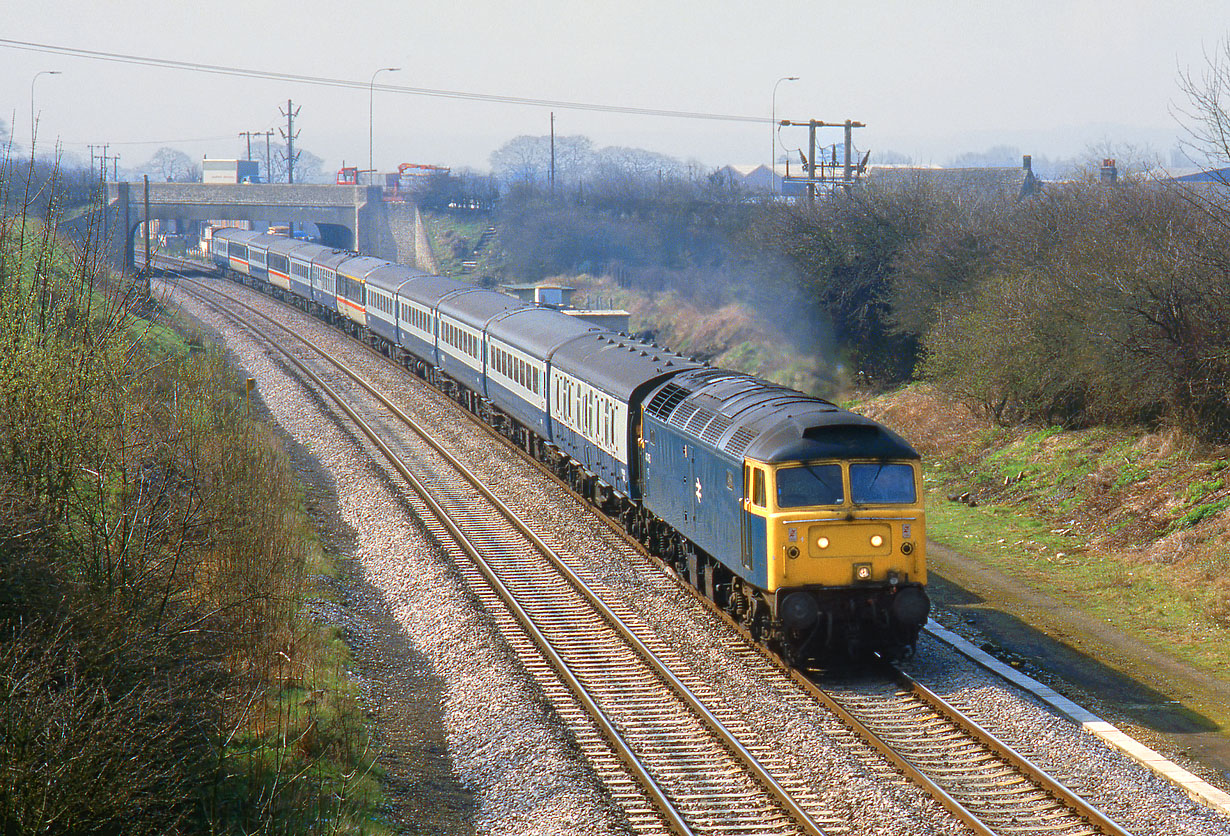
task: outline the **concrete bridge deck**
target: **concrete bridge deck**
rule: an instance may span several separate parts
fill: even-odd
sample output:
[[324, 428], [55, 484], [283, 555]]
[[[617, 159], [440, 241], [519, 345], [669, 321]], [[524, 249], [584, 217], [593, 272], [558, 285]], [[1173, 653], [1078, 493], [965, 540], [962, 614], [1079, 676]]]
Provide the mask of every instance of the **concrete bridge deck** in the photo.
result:
[[[167, 183], [151, 181], [149, 185], [149, 217], [153, 219], [186, 221], [237, 220], [253, 221], [255, 228], [289, 222], [315, 224], [320, 230], [324, 243], [395, 261], [405, 254], [390, 226], [390, 215], [379, 186], [346, 186], [299, 184], [249, 184], [227, 185], [192, 183]], [[113, 229], [126, 231], [122, 251], [113, 253], [113, 261], [127, 266], [132, 264], [133, 237], [144, 218], [144, 183], [113, 182], [108, 184], [108, 221]]]

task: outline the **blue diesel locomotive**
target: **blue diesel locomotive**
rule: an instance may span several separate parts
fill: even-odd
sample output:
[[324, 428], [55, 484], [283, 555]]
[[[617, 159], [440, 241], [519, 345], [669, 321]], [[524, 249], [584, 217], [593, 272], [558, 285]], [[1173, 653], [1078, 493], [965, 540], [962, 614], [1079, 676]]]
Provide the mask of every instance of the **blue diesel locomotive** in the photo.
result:
[[820, 399], [743, 374], [715, 369], [622, 333], [612, 332], [553, 309], [397, 264], [273, 235], [221, 229], [213, 237], [212, 259], [220, 271], [281, 297], [355, 335], [439, 388], [549, 467], [749, 631], [797, 665], [842, 654], [891, 653], [913, 646], [928, 615], [922, 478], [918, 452], [889, 428]]

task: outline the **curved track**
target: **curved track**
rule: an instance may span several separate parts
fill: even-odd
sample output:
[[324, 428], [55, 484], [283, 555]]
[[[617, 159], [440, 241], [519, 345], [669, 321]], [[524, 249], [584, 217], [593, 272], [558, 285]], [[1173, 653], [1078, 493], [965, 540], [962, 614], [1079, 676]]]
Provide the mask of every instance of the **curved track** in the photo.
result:
[[[414, 490], [438, 523], [473, 561], [492, 593], [515, 616], [548, 665], [567, 684], [673, 832], [690, 834], [782, 833], [821, 834], [847, 830], [838, 817], [815, 811], [821, 803], [801, 782], [773, 777], [783, 769], [761, 763], [767, 752], [753, 752], [695, 695], [691, 689], [559, 555], [412, 420], [349, 369], [302, 337], [287, 330], [286, 334], [310, 347], [412, 430], [418, 440], [393, 435], [366, 416], [369, 406], [352, 403], [356, 393], [339, 380], [330, 382], [284, 348], [284, 356], [338, 404]], [[229, 296], [227, 300], [263, 317], [260, 312]]]
[[[635, 629], [634, 618], [583, 582], [576, 556], [559, 555], [442, 449], [395, 451], [369, 428], [365, 430], [441, 518], [442, 525], [471, 557], [505, 607], [524, 623], [527, 635], [594, 722], [643, 789], [623, 799], [632, 821], [643, 821], [650, 831], [665, 824], [677, 832], [838, 832], [850, 828], [841, 818], [818, 812], [822, 803], [774, 764], [771, 751], [743, 742], [694, 693], [704, 689], [673, 672], [649, 632]], [[807, 691], [977, 834], [1128, 835], [1126, 831], [919, 684], [900, 674], [821, 685], [762, 649]], [[429, 435], [353, 372], [338, 363], [350, 385], [360, 385], [430, 446]], [[403, 460], [411, 455], [429, 475], [435, 490], [430, 494]], [[658, 811], [656, 817], [636, 810], [641, 795]], [[342, 398], [306, 367], [302, 368], [340, 403]], [[227, 299], [292, 332], [229, 295]], [[447, 518], [468, 520], [464, 529]], [[360, 423], [358, 414], [343, 406]]]

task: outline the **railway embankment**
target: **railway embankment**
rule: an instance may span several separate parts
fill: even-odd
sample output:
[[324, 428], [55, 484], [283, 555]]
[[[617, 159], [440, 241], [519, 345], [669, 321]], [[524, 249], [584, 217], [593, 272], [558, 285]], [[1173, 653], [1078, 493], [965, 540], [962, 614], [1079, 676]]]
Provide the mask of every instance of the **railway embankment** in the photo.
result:
[[1191, 755], [1225, 779], [1230, 770], [1230, 655], [1226, 641], [1230, 633], [1230, 558], [1224, 545], [1230, 522], [1230, 480], [1226, 447], [1206, 444], [1175, 430], [1157, 432], [1099, 427], [1081, 430], [998, 425], [982, 418], [934, 387], [918, 385], [862, 401], [857, 409], [902, 430], [923, 453], [929, 490], [932, 584], [944, 620], [989, 649], [1075, 695], [1177, 756]]
[[337, 571], [308, 524], [303, 495], [274, 433], [264, 424], [223, 353], [173, 326], [169, 310], [139, 300], [138, 287], [99, 271], [93, 259], [62, 246], [51, 228], [21, 216], [0, 219], [0, 595], [0, 819], [6, 832], [204, 833], [209, 832], [379, 832], [380, 794], [372, 775], [369, 735], [347, 668], [347, 650], [318, 617], [333, 607], [329, 576]]

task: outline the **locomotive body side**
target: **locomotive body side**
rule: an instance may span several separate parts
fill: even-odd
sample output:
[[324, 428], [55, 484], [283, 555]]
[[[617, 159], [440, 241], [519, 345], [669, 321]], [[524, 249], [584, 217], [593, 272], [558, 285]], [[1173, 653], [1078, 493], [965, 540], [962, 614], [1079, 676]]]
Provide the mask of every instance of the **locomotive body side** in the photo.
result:
[[653, 392], [643, 408], [643, 483], [645, 508], [680, 538], [666, 547], [667, 556], [705, 593], [797, 661], [845, 652], [857, 655], [868, 650], [893, 650], [913, 644], [930, 608], [926, 594], [925, 529], [919, 456], [909, 445], [882, 425], [816, 398], [732, 372], [708, 369], [680, 374]]

